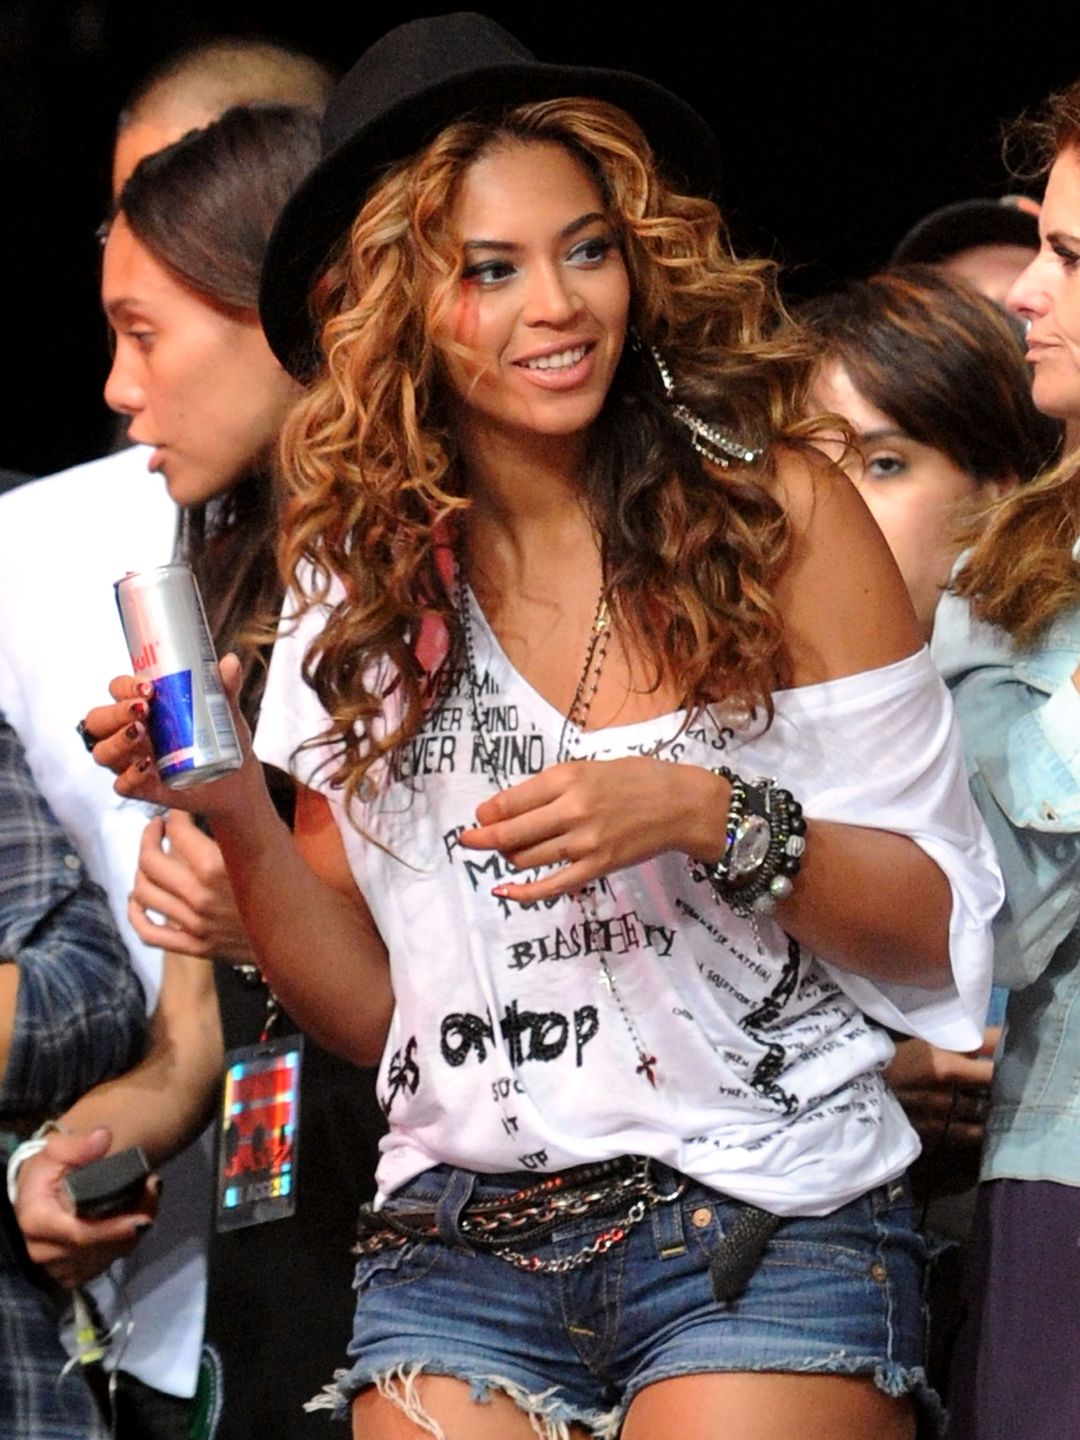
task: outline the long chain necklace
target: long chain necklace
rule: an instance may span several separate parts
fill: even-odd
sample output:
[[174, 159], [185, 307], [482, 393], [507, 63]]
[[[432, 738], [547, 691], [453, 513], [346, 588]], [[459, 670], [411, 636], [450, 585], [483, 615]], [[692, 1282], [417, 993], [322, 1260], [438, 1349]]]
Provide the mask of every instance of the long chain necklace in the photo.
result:
[[601, 592], [587, 645], [584, 663], [573, 698], [563, 721], [556, 758], [556, 764], [572, 758], [571, 749], [575, 748], [585, 730], [593, 699], [597, 689], [605, 660], [610, 632], [610, 617], [607, 599]]
[[[601, 590], [588, 641], [582, 671], [560, 732], [556, 763], [576, 758], [605, 661], [610, 634], [610, 612], [607, 599]], [[470, 598], [459, 566], [455, 576], [455, 602], [460, 618], [467, 672], [469, 706], [477, 753], [483, 770], [498, 790], [507, 788], [495, 752], [489, 747], [484, 714], [479, 703], [480, 681], [476, 660]], [[654, 1089], [657, 1084], [657, 1057], [649, 1053], [619, 991], [614, 975], [603, 951], [597, 949], [601, 983], [614, 1000], [636, 1050], [638, 1063], [634, 1072], [643, 1076]], [[584, 917], [586, 928], [598, 921], [593, 886], [583, 887], [575, 896]]]

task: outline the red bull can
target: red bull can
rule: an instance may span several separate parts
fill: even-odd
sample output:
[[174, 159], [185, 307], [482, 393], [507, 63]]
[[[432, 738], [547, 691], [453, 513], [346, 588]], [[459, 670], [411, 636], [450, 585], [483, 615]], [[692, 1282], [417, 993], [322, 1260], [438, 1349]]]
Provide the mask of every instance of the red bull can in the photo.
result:
[[242, 766], [242, 752], [222, 683], [199, 591], [190, 566], [176, 563], [138, 574], [129, 574], [115, 583], [117, 603], [136, 678], [153, 680], [155, 694], [149, 706], [148, 727], [159, 774], [165, 785], [182, 789], [216, 778]]

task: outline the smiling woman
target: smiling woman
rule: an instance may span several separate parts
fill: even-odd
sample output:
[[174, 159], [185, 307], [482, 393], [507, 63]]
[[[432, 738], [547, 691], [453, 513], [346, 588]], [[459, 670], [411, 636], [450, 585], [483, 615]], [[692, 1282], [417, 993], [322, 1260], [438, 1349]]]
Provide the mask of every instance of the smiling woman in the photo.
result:
[[[732, 258], [714, 202], [715, 139], [679, 98], [638, 75], [542, 64], [483, 16], [459, 13], [399, 26], [361, 57], [327, 107], [325, 156], [283, 213], [269, 249], [260, 310], [274, 351], [307, 386], [282, 435], [290, 485], [282, 551], [294, 588], [272, 662], [257, 738], [258, 753], [299, 780], [296, 843], [273, 821], [257, 764], [177, 798], [210, 815], [266, 973], [315, 1034], [362, 1064], [382, 1056], [378, 1093], [390, 1126], [378, 1170], [380, 1204], [361, 1213], [352, 1368], [334, 1390], [363, 1440], [430, 1434], [481, 1439], [773, 1440], [816, 1428], [860, 1440], [909, 1440], [918, 1402], [935, 1410], [921, 1365], [921, 1252], [902, 1175], [918, 1143], [879, 1075], [892, 1043], [864, 1014], [947, 1043], [978, 1044], [996, 879], [965, 787], [949, 714], [879, 533], [857, 499], [805, 440], [810, 348], [800, 332], [781, 333], [772, 265]], [[123, 794], [159, 795], [144, 746], [123, 732], [127, 678], [90, 724]]]
[[562, 437], [577, 447], [607, 396], [625, 341], [629, 307], [629, 284], [625, 263], [595, 183], [581, 162], [560, 145], [508, 143], [483, 155], [464, 176], [454, 212], [465, 258], [461, 294], [438, 333], [446, 351], [446, 374], [456, 394], [456, 420], [475, 445], [484, 429], [529, 431], [537, 436]]

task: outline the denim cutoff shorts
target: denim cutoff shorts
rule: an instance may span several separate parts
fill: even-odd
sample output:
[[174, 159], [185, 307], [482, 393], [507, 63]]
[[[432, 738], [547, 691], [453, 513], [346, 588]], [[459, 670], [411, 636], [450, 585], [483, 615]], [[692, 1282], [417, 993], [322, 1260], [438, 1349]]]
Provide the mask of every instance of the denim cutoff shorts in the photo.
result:
[[[454, 1223], [464, 1204], [537, 1184], [536, 1174], [482, 1175], [438, 1165], [390, 1196], [389, 1212], [436, 1211], [443, 1240], [415, 1242], [360, 1259], [356, 1272], [357, 1304], [349, 1355], [356, 1363], [337, 1378], [338, 1412], [371, 1383], [407, 1406], [416, 1404], [414, 1379], [423, 1372], [467, 1380], [477, 1401], [502, 1390], [554, 1440], [575, 1420], [600, 1440], [613, 1440], [636, 1393], [660, 1379], [711, 1372], [775, 1371], [866, 1376], [890, 1396], [914, 1395], [936, 1431], [940, 1407], [924, 1376], [923, 1242], [916, 1229], [906, 1180], [886, 1184], [824, 1217], [783, 1219], [741, 1297], [727, 1304], [714, 1300], [709, 1273], [710, 1255], [741, 1208], [737, 1203], [692, 1181], [677, 1199], [655, 1204], [621, 1241], [588, 1263], [561, 1273], [521, 1271], [496, 1255], [469, 1250], [455, 1240]], [[525, 1253], [546, 1258], [573, 1256], [620, 1217], [593, 1215], [567, 1222]], [[683, 1177], [654, 1161], [655, 1190], [662, 1195], [675, 1193]]]

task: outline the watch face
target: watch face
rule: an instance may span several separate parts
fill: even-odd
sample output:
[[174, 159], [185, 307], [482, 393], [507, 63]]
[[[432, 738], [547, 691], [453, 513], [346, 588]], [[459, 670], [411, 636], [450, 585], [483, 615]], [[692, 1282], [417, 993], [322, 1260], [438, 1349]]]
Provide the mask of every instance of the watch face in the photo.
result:
[[760, 868], [766, 857], [771, 840], [771, 829], [768, 821], [764, 816], [752, 815], [744, 818], [737, 826], [730, 853], [728, 872], [731, 877], [742, 877]]

